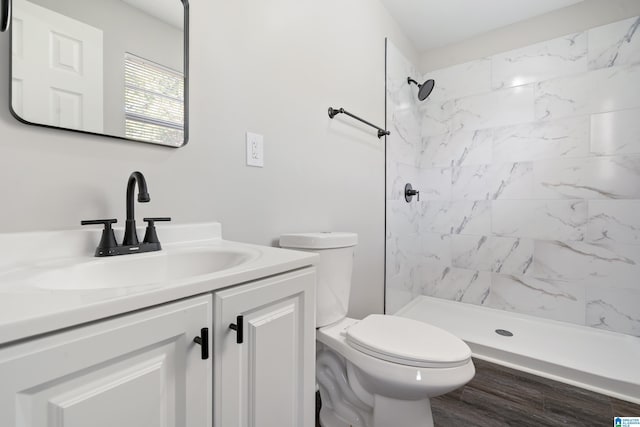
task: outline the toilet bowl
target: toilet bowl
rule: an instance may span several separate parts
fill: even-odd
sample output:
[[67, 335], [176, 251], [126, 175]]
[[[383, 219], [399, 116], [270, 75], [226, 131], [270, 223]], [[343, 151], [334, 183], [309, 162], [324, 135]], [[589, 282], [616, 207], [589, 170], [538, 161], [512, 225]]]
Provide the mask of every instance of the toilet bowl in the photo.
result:
[[441, 329], [419, 321], [388, 315], [370, 315], [361, 320], [347, 318], [347, 313], [353, 255], [353, 249], [357, 243], [357, 235], [350, 233], [307, 233], [282, 235], [280, 241], [280, 247], [317, 252], [321, 256], [318, 267], [316, 336], [317, 342], [316, 365], [316, 378], [322, 401], [320, 420], [322, 427], [431, 427], [433, 423], [429, 398], [444, 394], [464, 385], [473, 378], [475, 371], [469, 347], [460, 339]]

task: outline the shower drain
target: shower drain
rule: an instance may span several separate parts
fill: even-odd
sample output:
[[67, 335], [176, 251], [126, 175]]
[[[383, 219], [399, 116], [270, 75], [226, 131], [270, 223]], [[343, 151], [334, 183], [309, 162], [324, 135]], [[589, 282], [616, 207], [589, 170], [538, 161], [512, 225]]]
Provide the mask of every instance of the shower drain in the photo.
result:
[[507, 330], [501, 329], [496, 329], [495, 332], [499, 335], [507, 337], [512, 337], [514, 334], [511, 332]]

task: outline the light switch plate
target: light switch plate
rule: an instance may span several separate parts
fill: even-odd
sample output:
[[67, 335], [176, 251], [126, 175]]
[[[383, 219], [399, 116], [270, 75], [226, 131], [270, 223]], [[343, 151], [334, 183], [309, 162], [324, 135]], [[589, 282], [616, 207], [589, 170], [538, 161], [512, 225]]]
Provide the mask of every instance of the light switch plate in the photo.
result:
[[257, 167], [264, 167], [264, 145], [263, 136], [258, 134], [247, 132], [246, 135], [246, 147], [247, 165]]

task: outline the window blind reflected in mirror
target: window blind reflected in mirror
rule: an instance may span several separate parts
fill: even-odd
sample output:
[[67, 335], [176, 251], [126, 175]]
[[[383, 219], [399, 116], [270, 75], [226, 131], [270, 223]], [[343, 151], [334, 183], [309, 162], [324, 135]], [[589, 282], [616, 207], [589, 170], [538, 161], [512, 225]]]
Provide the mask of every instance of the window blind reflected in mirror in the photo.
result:
[[125, 134], [127, 138], [160, 143], [168, 145], [181, 146], [184, 142], [184, 77], [182, 73], [168, 68], [128, 53], [125, 56]]

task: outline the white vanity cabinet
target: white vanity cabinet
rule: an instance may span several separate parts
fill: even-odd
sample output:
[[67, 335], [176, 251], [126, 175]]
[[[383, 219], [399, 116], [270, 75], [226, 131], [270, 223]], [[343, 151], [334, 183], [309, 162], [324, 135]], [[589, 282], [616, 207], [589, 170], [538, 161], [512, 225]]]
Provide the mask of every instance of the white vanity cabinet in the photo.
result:
[[0, 427], [210, 427], [211, 421], [212, 359], [202, 360], [201, 345], [194, 342], [194, 337], [201, 335], [201, 328], [212, 327], [212, 300], [209, 294], [102, 321], [0, 348]]
[[[315, 386], [315, 268], [310, 267], [217, 292], [214, 296], [214, 427], [314, 427]], [[242, 343], [237, 337], [242, 329]]]

